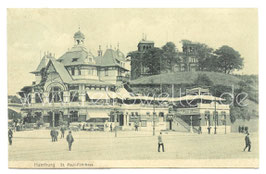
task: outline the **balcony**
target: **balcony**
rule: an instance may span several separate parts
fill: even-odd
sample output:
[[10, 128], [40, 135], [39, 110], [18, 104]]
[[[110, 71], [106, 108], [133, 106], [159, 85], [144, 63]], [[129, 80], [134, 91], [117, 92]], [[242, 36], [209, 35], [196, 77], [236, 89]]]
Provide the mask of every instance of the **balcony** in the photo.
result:
[[[209, 108], [215, 108], [215, 104], [214, 103], [208, 104], [199, 103], [197, 106], [198, 108], [202, 109], [206, 108], [204, 109]], [[230, 106], [228, 105], [222, 104], [218, 104], [218, 102], [216, 105], [216, 109], [229, 110], [230, 108]]]
[[129, 79], [128, 77], [122, 76], [117, 76], [116, 80], [119, 81], [127, 82]]

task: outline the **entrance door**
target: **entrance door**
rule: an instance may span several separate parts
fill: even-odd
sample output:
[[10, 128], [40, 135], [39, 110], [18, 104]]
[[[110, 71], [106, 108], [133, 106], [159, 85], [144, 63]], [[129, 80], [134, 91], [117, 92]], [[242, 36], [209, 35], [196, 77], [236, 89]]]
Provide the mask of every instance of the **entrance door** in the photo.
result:
[[124, 124], [124, 115], [122, 114], [123, 115], [119, 115], [119, 126], [123, 126]]
[[60, 113], [55, 113], [55, 117], [54, 124], [55, 127], [59, 126], [59, 121]]
[[[50, 127], [55, 127], [59, 126], [59, 119], [60, 113], [58, 112], [52, 113], [54, 112], [49, 112], [49, 119]], [[54, 115], [54, 120], [53, 117], [53, 113]]]

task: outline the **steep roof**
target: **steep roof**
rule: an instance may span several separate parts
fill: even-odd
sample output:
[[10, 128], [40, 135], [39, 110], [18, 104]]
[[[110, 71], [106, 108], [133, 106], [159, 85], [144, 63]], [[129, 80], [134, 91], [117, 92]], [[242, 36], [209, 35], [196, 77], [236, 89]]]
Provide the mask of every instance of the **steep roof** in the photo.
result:
[[112, 49], [107, 49], [104, 54], [103, 56], [99, 56], [95, 58], [96, 62], [97, 65], [102, 66], [118, 66], [125, 69], [121, 64], [121, 62], [125, 61], [125, 57], [123, 53], [117, 50], [118, 51], [116, 51]]
[[77, 65], [84, 64], [91, 65], [95, 65], [95, 62], [94, 57], [92, 53], [87, 51], [85, 47], [81, 46], [75, 46], [70, 50], [68, 51], [59, 58], [58, 61], [62, 63], [65, 66]]
[[146, 40], [141, 40], [138, 44], [138, 45], [143, 44], [154, 44], [154, 41]]
[[88, 79], [81, 79], [79, 80], [74, 80], [69, 83], [72, 84], [81, 84], [96, 85], [100, 85], [107, 86], [105, 85], [110, 86], [114, 86], [113, 84], [106, 82], [98, 80]]
[[52, 58], [54, 59], [50, 59], [50, 61], [53, 65], [56, 71], [59, 75], [64, 83], [71, 83], [73, 81], [70, 75], [66, 69], [63, 64], [57, 61], [55, 60], [57, 59]]
[[49, 59], [46, 55], [44, 56], [43, 57], [40, 62], [40, 63], [35, 71], [31, 72], [32, 73], [36, 73], [40, 72], [43, 68], [45, 68], [49, 61]]

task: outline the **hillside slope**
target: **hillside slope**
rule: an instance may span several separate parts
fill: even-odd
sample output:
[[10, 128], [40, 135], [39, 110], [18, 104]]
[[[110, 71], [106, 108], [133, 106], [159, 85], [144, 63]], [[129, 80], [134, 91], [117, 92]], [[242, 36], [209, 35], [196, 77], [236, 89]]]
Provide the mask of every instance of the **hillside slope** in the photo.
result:
[[206, 74], [209, 78], [214, 84], [215, 85], [222, 85], [231, 86], [233, 85], [238, 86], [238, 82], [241, 80], [233, 75], [215, 72], [210, 72], [198, 71], [196, 72], [182, 72], [170, 73], [145, 77], [139, 78], [135, 80], [130, 81], [130, 84], [134, 85], [141, 84], [139, 85], [154, 84], [160, 84], [162, 81], [162, 84], [192, 84], [199, 74]]

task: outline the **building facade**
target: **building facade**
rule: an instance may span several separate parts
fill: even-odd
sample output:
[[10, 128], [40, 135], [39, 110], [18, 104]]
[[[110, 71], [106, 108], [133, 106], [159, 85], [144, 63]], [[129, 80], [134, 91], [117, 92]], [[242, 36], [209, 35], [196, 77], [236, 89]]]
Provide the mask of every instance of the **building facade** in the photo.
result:
[[[112, 122], [123, 129], [133, 129], [136, 123], [142, 125], [143, 129], [149, 127], [147, 121], [151, 117], [143, 117], [144, 113], [153, 113], [153, 106], [144, 106], [139, 101], [132, 103], [133, 98], [123, 85], [127, 82], [128, 63], [123, 53], [119, 49], [107, 49], [103, 51], [100, 46], [96, 57], [84, 47], [85, 38], [84, 34], [79, 31], [74, 34], [74, 46], [60, 57], [57, 59], [50, 53], [45, 53], [36, 70], [30, 73], [35, 74], [35, 80], [31, 85], [23, 87], [19, 93], [23, 100], [22, 114], [27, 122], [35, 122], [40, 120], [50, 127], [57, 127], [66, 122], [70, 125], [76, 123], [86, 122], [91, 129], [104, 129], [105, 123]], [[168, 111], [168, 107], [159, 107], [156, 110], [158, 116], [165, 117]]]
[[[205, 96], [204, 89], [196, 89], [196, 92], [192, 90], [188, 91], [186, 96], [175, 98], [166, 98], [155, 96], [151, 96], [137, 95], [127, 89], [125, 84], [128, 84], [126, 73], [128, 72], [127, 65], [127, 61], [123, 53], [118, 49], [107, 49], [103, 51], [100, 46], [96, 57], [84, 47], [85, 38], [84, 34], [79, 31], [74, 34], [74, 46], [60, 57], [56, 59], [51, 53], [46, 53], [41, 60], [35, 71], [31, 72], [36, 78], [32, 85], [23, 87], [19, 93], [23, 101], [21, 110], [24, 122], [32, 123], [41, 122], [47, 127], [57, 127], [66, 124], [71, 127], [77, 125], [90, 130], [109, 130], [110, 126], [125, 130], [133, 130], [137, 126], [139, 130], [152, 130], [154, 126], [158, 130], [187, 130], [191, 128], [196, 129], [201, 126], [205, 132], [205, 127], [213, 126], [213, 119], [212, 115], [213, 111], [218, 112], [218, 117], [215, 119], [217, 123], [217, 127], [222, 124], [222, 114], [227, 120], [229, 117], [229, 106], [225, 105], [219, 104], [217, 99], [210, 95]], [[144, 51], [155, 46], [150, 42], [144, 41], [139, 44], [139, 51]], [[184, 102], [194, 103], [196, 105], [189, 105]], [[172, 107], [172, 113], [168, 111]], [[188, 120], [192, 119], [192, 125]]]

